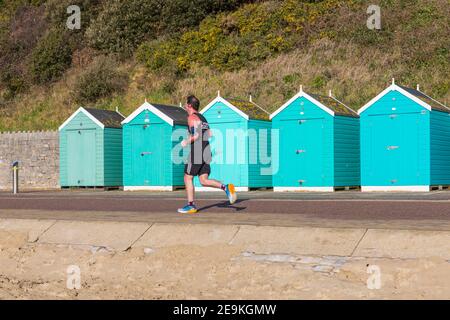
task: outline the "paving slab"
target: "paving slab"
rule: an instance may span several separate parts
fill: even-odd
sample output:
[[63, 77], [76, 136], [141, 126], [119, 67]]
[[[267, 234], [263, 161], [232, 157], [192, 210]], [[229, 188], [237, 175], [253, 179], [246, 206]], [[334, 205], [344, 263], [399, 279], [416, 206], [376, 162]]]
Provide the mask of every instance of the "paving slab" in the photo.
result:
[[358, 247], [355, 251], [354, 256], [389, 258], [417, 258], [440, 257], [446, 259], [450, 259], [450, 231], [432, 231], [410, 230], [387, 230], [369, 229]]
[[351, 255], [354, 249], [366, 231], [365, 229], [327, 228], [280, 227], [260, 226], [242, 226], [232, 242], [233, 245], [238, 245], [243, 246], [246, 251], [262, 254], [280, 253], [291, 254], [300, 254], [348, 256]]
[[235, 235], [238, 230], [238, 226], [234, 225], [220, 225], [198, 224], [171, 224], [155, 223], [135, 244], [133, 247], [142, 247], [157, 248], [181, 245], [192, 245], [205, 246], [219, 244], [228, 244]]
[[14, 232], [23, 233], [27, 235], [27, 242], [36, 242], [41, 235], [54, 224], [56, 220], [46, 220], [24, 219], [0, 219], [0, 231], [9, 232]]
[[144, 223], [118, 222], [90, 222], [68, 221], [58, 221], [44, 234], [40, 237], [38, 243], [53, 244], [78, 245], [86, 245], [104, 247], [115, 250], [123, 251], [131, 247], [132, 244], [139, 239], [150, 226], [150, 224]]

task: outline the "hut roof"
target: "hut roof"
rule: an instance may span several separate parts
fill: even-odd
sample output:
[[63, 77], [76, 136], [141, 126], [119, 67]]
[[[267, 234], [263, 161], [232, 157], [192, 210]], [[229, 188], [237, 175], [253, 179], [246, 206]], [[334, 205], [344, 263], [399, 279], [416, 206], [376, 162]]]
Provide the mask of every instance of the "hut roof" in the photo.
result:
[[187, 125], [187, 119], [188, 115], [186, 111], [182, 108], [177, 106], [164, 105], [160, 104], [152, 104], [154, 103], [150, 104], [153, 106], [173, 120], [173, 123], [176, 124]]
[[429, 105], [430, 105], [433, 110], [444, 111], [442, 112], [450, 113], [450, 108], [449, 108], [443, 104], [433, 99], [429, 96], [422, 92], [418, 90], [399, 85], [397, 85], [401, 88]]
[[177, 124], [182, 125], [187, 125], [187, 112], [183, 108], [176, 106], [150, 103], [146, 101], [142, 105], [126, 118], [122, 122], [122, 124], [126, 124], [132, 120], [145, 110], [148, 110], [153, 113], [172, 126]]
[[115, 111], [99, 109], [87, 108], [84, 109], [89, 113], [107, 128], [121, 128], [121, 123], [124, 119], [123, 115]]
[[309, 93], [308, 94], [316, 100], [330, 109], [336, 114], [334, 115], [342, 115], [347, 116], [358, 117], [357, 113], [355, 111], [348, 107], [343, 103], [335, 98], [331, 96], [327, 96]]
[[258, 120], [269, 120], [270, 114], [262, 108], [253, 102], [249, 101], [242, 100], [234, 98], [223, 98], [225, 99], [234, 106], [240, 110], [247, 115], [248, 115], [249, 119]]

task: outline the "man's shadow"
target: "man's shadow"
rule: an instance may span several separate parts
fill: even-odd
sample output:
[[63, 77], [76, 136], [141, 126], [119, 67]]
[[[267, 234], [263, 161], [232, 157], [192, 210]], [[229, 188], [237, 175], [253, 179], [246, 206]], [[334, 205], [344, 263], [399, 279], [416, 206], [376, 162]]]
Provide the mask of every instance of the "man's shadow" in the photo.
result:
[[234, 205], [237, 204], [246, 201], [245, 199], [238, 199], [233, 206], [229, 204], [229, 201], [226, 201], [215, 204], [210, 205], [202, 207], [197, 210], [198, 212], [212, 208], [216, 207], [221, 208], [228, 208], [233, 209], [236, 211], [241, 211], [246, 209], [248, 207], [236, 206]]

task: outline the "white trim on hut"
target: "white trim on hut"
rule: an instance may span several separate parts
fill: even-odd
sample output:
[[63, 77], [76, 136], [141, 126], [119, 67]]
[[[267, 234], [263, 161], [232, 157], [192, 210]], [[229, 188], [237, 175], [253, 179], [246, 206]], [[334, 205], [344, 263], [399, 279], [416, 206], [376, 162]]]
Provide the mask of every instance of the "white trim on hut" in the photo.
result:
[[329, 108], [315, 99], [311, 96], [305, 92], [304, 93], [303, 88], [301, 85], [300, 90], [300, 91], [289, 100], [273, 113], [270, 116], [271, 121], [275, 116], [281, 112], [286, 108], [292, 104], [293, 102], [299, 98], [303, 97], [305, 98], [332, 116], [336, 116], [335, 115], [334, 111]]
[[166, 122], [170, 125], [173, 126], [174, 124], [174, 120], [169, 117], [158, 109], [145, 100], [145, 102], [137, 109], [125, 119], [121, 122], [122, 125], [127, 123], [131, 121], [141, 113], [142, 111], [147, 110], [151, 111], [153, 113]]
[[103, 123], [102, 123], [92, 115], [85, 109], [82, 107], [80, 107], [77, 111], [72, 114], [59, 128], [58, 131], [60, 131], [68, 124], [81, 112], [83, 113], [91, 120], [97, 125], [103, 129], [105, 127]]

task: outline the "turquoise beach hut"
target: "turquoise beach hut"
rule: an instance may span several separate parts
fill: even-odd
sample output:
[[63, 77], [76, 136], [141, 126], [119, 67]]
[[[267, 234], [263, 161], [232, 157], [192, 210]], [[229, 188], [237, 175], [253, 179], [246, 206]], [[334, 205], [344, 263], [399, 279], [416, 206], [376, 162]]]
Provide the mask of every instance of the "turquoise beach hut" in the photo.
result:
[[117, 187], [122, 186], [122, 134], [121, 121], [125, 118], [118, 112], [86, 108], [80, 107], [77, 111], [70, 116], [59, 128], [60, 160], [60, 183], [61, 187]]
[[395, 84], [394, 78], [391, 85], [370, 101], [358, 111], [361, 118], [361, 177], [362, 191], [429, 191], [431, 186], [450, 186], [450, 109], [422, 92], [419, 87], [413, 89]]
[[[358, 116], [354, 111], [331, 95], [331, 90], [328, 96], [324, 96], [305, 92], [301, 87], [299, 92], [271, 115], [273, 131], [273, 138], [272, 152], [275, 153], [278, 149], [279, 159], [279, 169], [273, 172], [274, 191], [316, 191], [329, 192], [339, 188], [360, 186], [359, 135], [359, 121]], [[274, 138], [277, 131], [279, 139]]]
[[142, 105], [123, 121], [123, 172], [124, 190], [151, 190], [170, 191], [179, 186], [184, 186], [184, 161], [180, 144], [181, 140], [187, 135], [187, 114], [185, 110], [179, 107], [146, 102]]
[[[267, 188], [272, 187], [270, 142], [271, 124], [268, 113], [254, 102], [250, 97], [249, 101], [221, 97], [219, 92], [218, 96], [200, 111], [209, 122], [213, 137], [210, 139], [213, 158], [211, 165], [212, 172], [210, 177], [226, 183], [230, 182], [234, 183], [237, 191], [247, 191], [251, 188]], [[195, 184], [197, 190], [209, 191], [213, 189], [201, 186], [196, 178]]]

